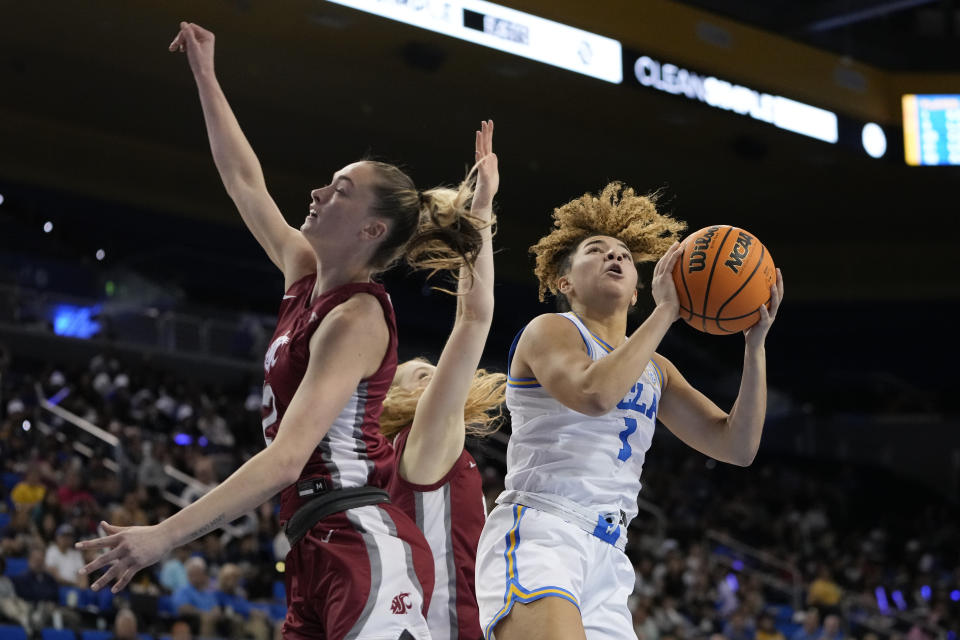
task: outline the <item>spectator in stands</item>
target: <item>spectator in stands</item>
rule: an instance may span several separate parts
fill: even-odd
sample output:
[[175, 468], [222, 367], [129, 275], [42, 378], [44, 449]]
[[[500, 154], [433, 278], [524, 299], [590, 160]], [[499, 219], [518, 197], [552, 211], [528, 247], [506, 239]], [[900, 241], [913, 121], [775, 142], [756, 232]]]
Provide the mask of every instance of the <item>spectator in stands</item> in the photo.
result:
[[124, 495], [123, 506], [131, 523], [135, 526], [146, 526], [150, 524], [149, 518], [141, 506], [144, 502], [146, 498], [146, 492], [143, 487], [137, 486], [135, 490], [131, 491]]
[[208, 439], [211, 444], [225, 448], [229, 448], [235, 446], [235, 439], [226, 421], [222, 416], [218, 414], [213, 406], [208, 404], [203, 410], [197, 422], [197, 426], [203, 435]]
[[59, 503], [64, 510], [68, 510], [74, 506], [83, 503], [95, 503], [93, 496], [83, 487], [83, 477], [79, 468], [72, 466], [67, 470], [63, 484], [59, 487], [58, 492]]
[[184, 619], [179, 619], [174, 621], [171, 627], [170, 636], [170, 640], [193, 640], [193, 631], [188, 621]]
[[837, 585], [832, 576], [828, 565], [824, 563], [819, 566], [816, 579], [812, 582], [808, 591], [807, 600], [807, 605], [817, 607], [823, 613], [837, 610], [843, 594], [841, 588]]
[[64, 620], [70, 626], [76, 626], [79, 622], [79, 614], [66, 608], [58, 607], [59, 593], [57, 582], [46, 570], [44, 564], [44, 551], [41, 546], [31, 548], [28, 558], [28, 568], [27, 572], [12, 579], [16, 595], [31, 605], [30, 620], [32, 627], [39, 628], [50, 625], [56, 614]]
[[29, 511], [42, 502], [47, 490], [46, 486], [41, 482], [40, 471], [36, 465], [30, 464], [23, 479], [13, 487], [10, 494], [10, 498], [17, 510], [22, 510]]
[[831, 614], [824, 617], [823, 628], [820, 635], [820, 640], [844, 640], [845, 636], [841, 628], [841, 624], [840, 617], [835, 614]]
[[784, 634], [776, 628], [774, 617], [768, 613], [764, 613], [759, 617], [758, 626], [756, 633], [756, 640], [786, 640]]
[[160, 572], [159, 583], [172, 594], [189, 584], [186, 568], [185, 564], [190, 556], [190, 552], [188, 546], [182, 546], [174, 549], [172, 556], [167, 559], [162, 565]]
[[676, 602], [670, 596], [660, 595], [655, 601], [654, 618], [659, 630], [664, 634], [671, 634], [687, 626], [687, 621], [679, 612], [676, 607]]
[[123, 608], [118, 611], [115, 618], [113, 635], [110, 640], [137, 640], [137, 635], [138, 625], [136, 616], [132, 610], [128, 608]]
[[638, 640], [659, 640], [660, 636], [659, 630], [653, 619], [649, 616], [649, 609], [647, 603], [641, 603], [634, 607], [632, 615], [633, 619], [634, 630], [638, 637]]
[[37, 530], [27, 511], [15, 511], [11, 516], [10, 522], [4, 530], [2, 540], [0, 540], [0, 549], [4, 555], [21, 557], [27, 555], [31, 543], [37, 539]]
[[163, 442], [154, 443], [148, 440], [142, 444], [142, 460], [138, 468], [137, 476], [139, 484], [147, 488], [155, 488], [162, 491], [170, 483], [170, 478], [164, 470], [164, 466], [170, 461], [167, 447]]
[[257, 640], [267, 640], [272, 632], [265, 612], [252, 607], [240, 585], [241, 571], [237, 565], [228, 562], [222, 566], [218, 575], [218, 589], [214, 592], [218, 604], [229, 627], [222, 635], [229, 637], [236, 637], [240, 635], [252, 636]]
[[36, 506], [32, 511], [33, 521], [43, 529], [46, 518], [52, 518], [53, 526], [49, 531], [49, 537], [45, 537], [45, 540], [52, 540], [56, 528], [64, 519], [57, 491], [47, 491], [40, 505]]
[[15, 622], [24, 627], [27, 631], [28, 635], [32, 632], [29, 619], [30, 607], [28, 603], [17, 595], [14, 585], [10, 578], [5, 575], [6, 569], [6, 563], [4, 557], [0, 555], [0, 619], [7, 619]]
[[214, 593], [208, 589], [209, 583], [209, 577], [206, 562], [198, 556], [194, 556], [185, 563], [189, 584], [176, 591], [172, 597], [174, 609], [179, 616], [194, 616], [200, 620], [201, 636], [211, 636], [215, 635], [216, 626], [222, 617], [222, 612], [217, 603], [217, 599]]
[[18, 596], [30, 603], [37, 603], [46, 601], [56, 603], [58, 599], [58, 586], [55, 578], [46, 570], [44, 552], [41, 547], [34, 547], [29, 550], [28, 561], [28, 570], [23, 574], [13, 578], [14, 587]]
[[723, 631], [723, 636], [729, 640], [754, 640], [755, 636], [755, 631], [752, 622], [745, 613], [743, 609], [737, 609], [730, 617]]
[[194, 477], [205, 487], [201, 488], [189, 485], [185, 488], [180, 497], [185, 502], [189, 504], [194, 502], [211, 490], [218, 482], [214, 467], [213, 458], [207, 456], [197, 457], [194, 467]]
[[88, 587], [88, 578], [78, 573], [85, 564], [82, 554], [74, 548], [75, 534], [73, 527], [68, 524], [62, 524], [56, 529], [54, 542], [49, 545], [46, 551], [45, 558], [46, 569], [59, 584], [84, 589]]
[[819, 614], [818, 610], [814, 608], [809, 608], [804, 615], [801, 628], [794, 633], [791, 640], [818, 640], [820, 636]]

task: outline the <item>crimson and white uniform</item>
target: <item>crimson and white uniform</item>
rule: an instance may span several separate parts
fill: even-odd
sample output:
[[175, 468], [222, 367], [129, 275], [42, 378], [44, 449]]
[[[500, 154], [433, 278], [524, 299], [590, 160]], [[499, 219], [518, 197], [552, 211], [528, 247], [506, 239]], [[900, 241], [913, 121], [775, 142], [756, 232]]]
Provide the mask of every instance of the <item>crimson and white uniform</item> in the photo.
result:
[[[479, 640], [484, 636], [480, 627], [475, 585], [475, 561], [478, 543], [486, 515], [481, 476], [474, 458], [465, 449], [444, 477], [431, 485], [420, 485], [409, 482], [396, 473], [388, 488], [392, 502], [412, 518], [425, 536], [433, 553], [434, 575], [433, 594], [427, 617], [432, 640]], [[394, 445], [398, 462], [402, 456], [410, 431], [408, 426], [395, 437]]]
[[[285, 638], [366, 639], [430, 638], [423, 614], [429, 603], [433, 582], [433, 565], [429, 546], [411, 519], [393, 504], [381, 504], [350, 509], [320, 520], [286, 556], [287, 617], [283, 628]], [[312, 273], [295, 282], [282, 298], [277, 327], [264, 361], [263, 430], [268, 447], [283, 424], [283, 417], [307, 370], [310, 338], [328, 313], [355, 294], [370, 294], [380, 302], [389, 331], [389, 346], [378, 371], [360, 384], [311, 456], [300, 475], [300, 480], [321, 479], [326, 487], [334, 489], [370, 486], [385, 488], [394, 471], [394, 450], [379, 432], [378, 419], [397, 365], [397, 340], [394, 314], [388, 295], [379, 283], [350, 283], [335, 288], [310, 301], [317, 277]], [[296, 483], [281, 491], [279, 519], [285, 524], [308, 498], [299, 497]], [[304, 428], [293, 423], [285, 428]]]

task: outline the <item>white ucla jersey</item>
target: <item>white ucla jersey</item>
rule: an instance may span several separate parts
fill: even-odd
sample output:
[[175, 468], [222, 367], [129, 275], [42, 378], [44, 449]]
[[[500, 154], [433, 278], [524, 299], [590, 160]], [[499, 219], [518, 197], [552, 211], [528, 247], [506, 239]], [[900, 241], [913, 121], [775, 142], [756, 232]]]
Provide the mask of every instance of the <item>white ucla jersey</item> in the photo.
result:
[[[505, 403], [511, 414], [512, 430], [507, 456], [506, 492], [556, 496], [596, 513], [620, 513], [625, 526], [637, 513], [636, 499], [641, 487], [640, 478], [646, 453], [651, 446], [663, 381], [659, 367], [651, 360], [640, 377], [616, 408], [601, 416], [589, 416], [570, 409], [554, 398], [535, 379], [509, 377]], [[589, 330], [576, 314], [570, 312], [561, 314], [576, 326], [592, 359], [596, 361], [610, 353], [613, 348]], [[510, 362], [519, 338], [519, 333], [510, 352]]]

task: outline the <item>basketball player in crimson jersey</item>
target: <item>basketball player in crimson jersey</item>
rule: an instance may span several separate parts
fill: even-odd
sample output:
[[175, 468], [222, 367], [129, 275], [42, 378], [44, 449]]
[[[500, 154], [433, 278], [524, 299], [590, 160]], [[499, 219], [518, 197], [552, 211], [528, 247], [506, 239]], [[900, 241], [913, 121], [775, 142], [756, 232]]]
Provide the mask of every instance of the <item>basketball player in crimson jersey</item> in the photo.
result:
[[403, 256], [416, 268], [418, 251], [435, 259], [446, 251], [453, 263], [472, 265], [480, 248], [481, 235], [465, 216], [472, 186], [466, 181], [458, 193], [445, 188], [419, 192], [409, 177], [392, 165], [360, 161], [337, 171], [329, 185], [312, 190], [308, 216], [298, 231], [288, 226], [265, 186], [262, 171], [217, 82], [213, 70], [214, 35], [194, 24], [183, 23], [169, 50], [185, 50], [197, 84], [215, 163], [227, 190], [254, 236], [284, 275], [285, 285], [276, 331], [265, 359], [263, 427], [267, 447], [199, 500], [156, 526], [122, 528], [103, 523], [109, 536], [77, 546], [109, 550], [81, 570], [84, 575], [108, 566], [92, 587], [97, 590], [113, 582], [114, 593], [125, 587], [137, 571], [154, 563], [171, 550], [226, 524], [280, 492], [280, 517], [292, 547], [286, 558], [288, 612], [283, 629], [285, 638], [326, 638], [426, 639], [430, 637], [424, 617], [433, 583], [433, 565], [426, 541], [412, 520], [390, 502], [385, 490], [394, 462], [393, 449], [380, 433], [376, 422], [396, 368], [396, 328], [391, 304], [383, 287], [370, 278]]
[[481, 634], [474, 581], [474, 566], [478, 542], [485, 518], [482, 479], [475, 461], [464, 447], [465, 434], [484, 436], [495, 430], [494, 418], [487, 412], [502, 405], [506, 376], [477, 370], [492, 320], [494, 271], [492, 245], [492, 201], [499, 184], [497, 160], [492, 148], [493, 122], [485, 122], [477, 136], [476, 149], [478, 180], [470, 214], [482, 225], [483, 244], [472, 273], [467, 267], [461, 267], [455, 324], [436, 366], [420, 358], [406, 362], [399, 366], [381, 416], [381, 429], [394, 443], [398, 458], [397, 470], [388, 488], [394, 504], [406, 511], [425, 535], [433, 553], [435, 582], [427, 620], [433, 640], [480, 640]]

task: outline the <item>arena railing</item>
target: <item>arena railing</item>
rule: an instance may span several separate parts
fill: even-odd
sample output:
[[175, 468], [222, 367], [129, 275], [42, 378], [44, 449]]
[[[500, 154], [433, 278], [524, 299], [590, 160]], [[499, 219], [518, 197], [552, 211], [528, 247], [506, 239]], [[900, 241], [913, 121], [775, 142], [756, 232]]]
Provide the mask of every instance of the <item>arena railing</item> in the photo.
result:
[[[275, 328], [275, 318], [259, 314], [200, 310], [189, 312], [162, 309], [155, 305], [111, 298], [95, 299], [10, 285], [0, 284], [0, 299], [3, 303], [0, 322], [23, 326], [49, 324], [57, 331], [58, 314], [69, 314], [67, 308], [90, 311], [89, 321], [100, 326], [90, 337], [105, 339], [114, 344], [154, 348], [169, 352], [231, 360], [237, 364], [246, 367], [260, 359]], [[70, 324], [63, 315], [62, 324]]]
[[802, 607], [804, 586], [799, 570], [775, 555], [741, 542], [722, 532], [709, 529], [706, 533], [707, 540], [712, 543], [711, 552], [715, 561], [729, 567], [734, 571], [754, 574], [764, 585], [788, 597], [794, 610], [798, 611]]
[[[114, 459], [104, 458], [103, 463], [105, 468], [117, 474], [121, 473], [120, 454], [120, 442], [118, 438], [89, 421], [52, 402], [46, 397], [40, 384], [36, 383], [34, 388], [40, 410], [58, 418], [65, 424], [70, 424], [106, 445], [114, 452]], [[255, 513], [249, 512], [236, 520], [222, 527], [221, 544], [226, 545], [230, 540], [247, 534], [256, 526], [257, 518]], [[193, 489], [201, 496], [214, 487], [166, 463], [163, 467], [164, 473], [172, 480]], [[179, 508], [184, 508], [189, 504], [185, 499], [165, 489], [160, 494], [166, 501]], [[94, 449], [80, 442], [73, 441], [73, 450], [91, 460], [96, 454]], [[63, 434], [58, 428], [40, 420], [44, 434], [56, 437]], [[69, 387], [64, 387], [65, 391], [58, 392], [61, 401], [69, 392]]]
[[[115, 454], [120, 445], [119, 438], [85, 419], [53, 403], [46, 397], [40, 384], [36, 382], [35, 389], [39, 408], [66, 423], [71, 425], [107, 445]], [[205, 493], [212, 488], [193, 477], [169, 465], [164, 465], [164, 472], [171, 479]], [[161, 494], [163, 498], [172, 504], [180, 508], [186, 506], [186, 502], [170, 491], [164, 490]], [[79, 442], [74, 441], [73, 448], [78, 453], [89, 459], [94, 457], [95, 453], [93, 449]], [[105, 468], [115, 473], [120, 473], [120, 465], [116, 459], [104, 458], [103, 463]], [[42, 430], [48, 435], [54, 435], [61, 432], [55, 427], [41, 420]]]

